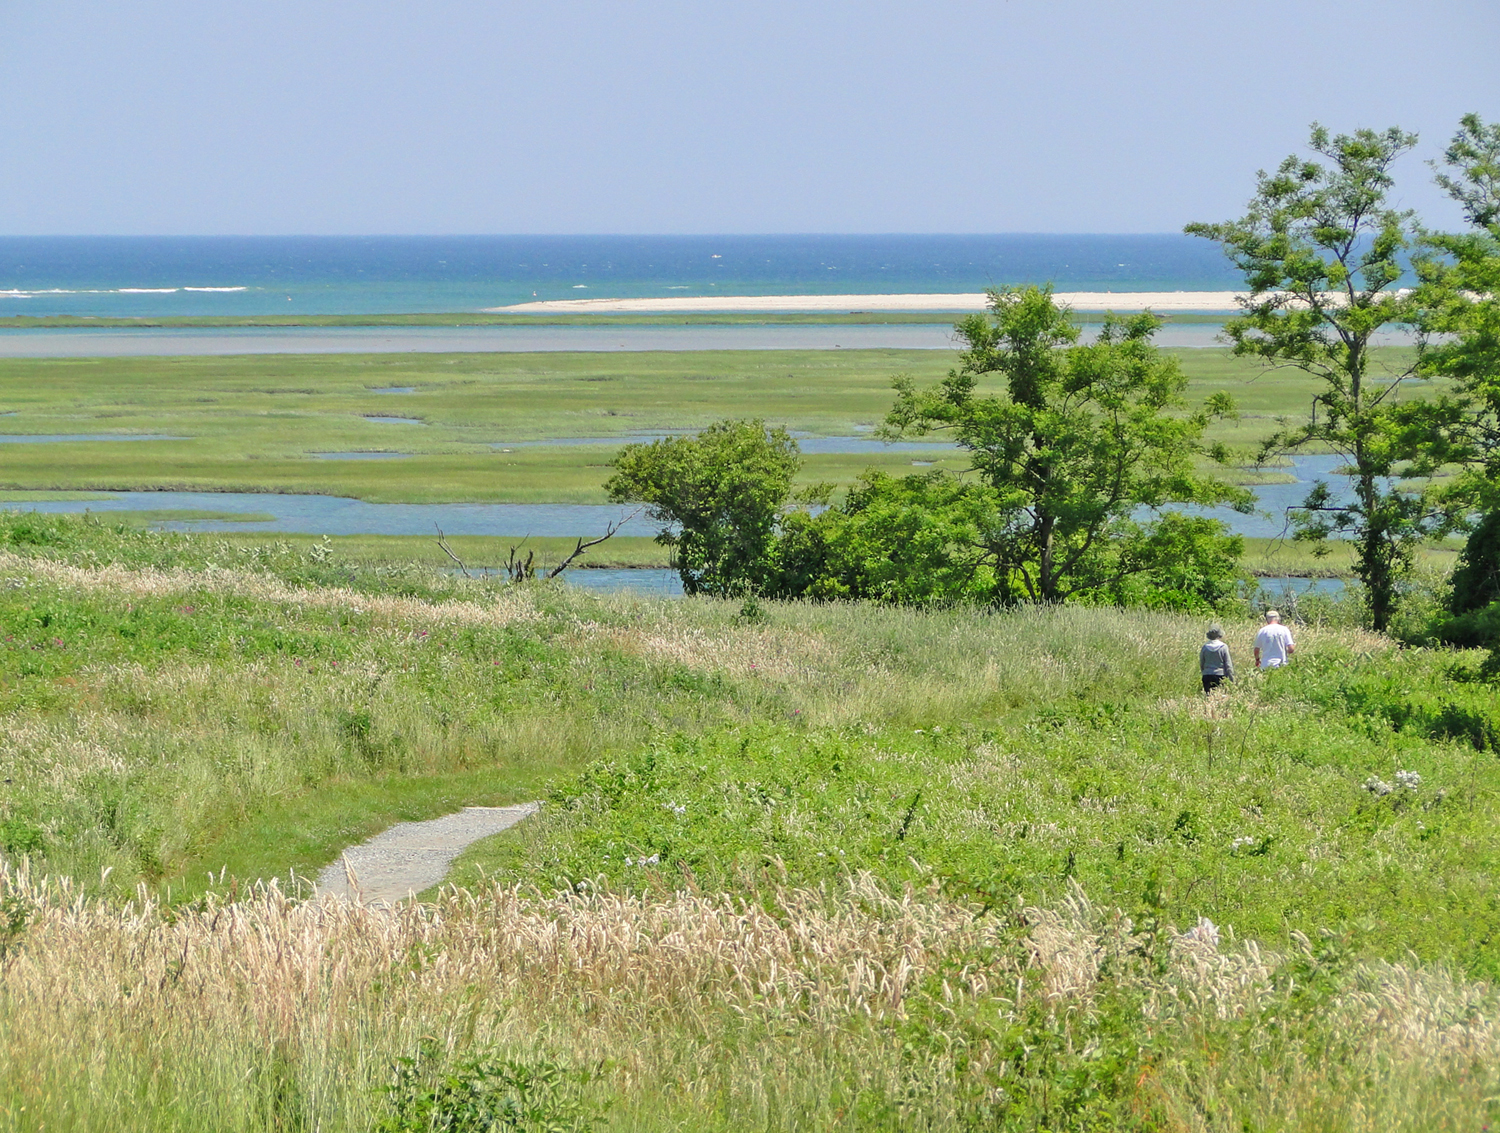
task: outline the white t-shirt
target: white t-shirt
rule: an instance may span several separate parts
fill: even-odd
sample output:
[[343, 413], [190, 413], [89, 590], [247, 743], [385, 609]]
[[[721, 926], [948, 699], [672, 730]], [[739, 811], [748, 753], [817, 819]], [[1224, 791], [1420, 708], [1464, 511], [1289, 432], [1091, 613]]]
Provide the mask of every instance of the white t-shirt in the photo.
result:
[[1281, 623], [1269, 623], [1258, 631], [1254, 644], [1260, 655], [1260, 669], [1267, 669], [1279, 667], [1287, 663], [1289, 653], [1294, 644], [1291, 632]]

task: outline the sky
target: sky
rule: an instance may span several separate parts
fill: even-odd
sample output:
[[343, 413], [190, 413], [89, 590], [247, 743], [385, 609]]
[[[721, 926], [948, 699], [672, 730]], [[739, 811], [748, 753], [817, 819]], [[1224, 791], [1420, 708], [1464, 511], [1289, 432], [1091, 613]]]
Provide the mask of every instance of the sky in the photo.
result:
[[1314, 119], [1337, 131], [1396, 125], [1422, 134], [1420, 150], [1401, 162], [1398, 199], [1438, 224], [1457, 223], [1427, 170], [1466, 111], [1500, 120], [1500, 5], [1493, 0], [1254, 0], [759, 0], [130, 0], [54, 0], [0, 6], [0, 234], [398, 234], [1167, 232], [1241, 213], [1257, 172], [1300, 148]]

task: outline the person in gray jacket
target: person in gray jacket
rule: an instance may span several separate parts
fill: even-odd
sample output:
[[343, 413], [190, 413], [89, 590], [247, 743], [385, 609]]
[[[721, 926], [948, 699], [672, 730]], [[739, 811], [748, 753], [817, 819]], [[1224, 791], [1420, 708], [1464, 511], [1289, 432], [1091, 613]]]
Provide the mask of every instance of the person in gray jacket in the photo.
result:
[[1200, 650], [1200, 668], [1204, 694], [1212, 692], [1226, 680], [1234, 680], [1233, 664], [1227, 644], [1222, 639], [1222, 630], [1217, 626], [1212, 626], [1206, 631], [1207, 640]]

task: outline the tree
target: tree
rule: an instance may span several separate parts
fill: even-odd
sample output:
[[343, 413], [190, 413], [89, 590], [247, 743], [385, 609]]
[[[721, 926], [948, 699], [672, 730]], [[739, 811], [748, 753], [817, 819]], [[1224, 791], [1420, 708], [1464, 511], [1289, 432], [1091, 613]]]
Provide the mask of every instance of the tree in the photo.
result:
[[1477, 114], [1466, 115], [1445, 153], [1446, 173], [1439, 171], [1436, 180], [1460, 205], [1470, 230], [1460, 234], [1424, 232], [1417, 267], [1421, 283], [1417, 294], [1424, 337], [1418, 366], [1424, 374], [1452, 379], [1456, 391], [1410, 414], [1408, 421], [1438, 460], [1461, 468], [1444, 495], [1453, 513], [1476, 518], [1450, 583], [1448, 610], [1453, 616], [1439, 631], [1454, 644], [1489, 646], [1492, 670], [1500, 653], [1500, 123], [1485, 124]]
[[1423, 495], [1396, 490], [1397, 478], [1431, 470], [1409, 446], [1394, 407], [1402, 382], [1416, 373], [1412, 365], [1380, 369], [1370, 351], [1373, 337], [1384, 328], [1410, 323], [1416, 315], [1415, 299], [1397, 287], [1415, 232], [1412, 216], [1390, 206], [1391, 164], [1415, 145], [1416, 136], [1394, 129], [1334, 136], [1314, 124], [1309, 147], [1328, 163], [1289, 156], [1274, 174], [1258, 173], [1256, 192], [1244, 218], [1219, 224], [1190, 224], [1185, 231], [1216, 241], [1244, 274], [1251, 293], [1225, 328], [1236, 354], [1260, 358], [1270, 365], [1293, 366], [1323, 380], [1307, 423], [1280, 430], [1264, 442], [1261, 459], [1312, 445], [1327, 446], [1347, 459], [1353, 482], [1353, 502], [1336, 501], [1325, 483], [1318, 483], [1293, 518], [1298, 538], [1320, 542], [1335, 533], [1351, 536], [1355, 547], [1354, 571], [1364, 585], [1370, 625], [1383, 632], [1395, 611], [1399, 581], [1410, 566], [1415, 545], [1447, 520]]
[[807, 511], [789, 513], [783, 525], [780, 594], [821, 599], [868, 599], [894, 604], [944, 603], [968, 600], [987, 601], [995, 593], [993, 563], [983, 539], [993, 515], [991, 493], [982, 485], [966, 483], [945, 471], [895, 477], [879, 471], [867, 471], [839, 504], [815, 515]]
[[[885, 436], [896, 437], [950, 429], [989, 492], [992, 517], [982, 537], [992, 567], [996, 600], [1060, 602], [1076, 595], [1108, 596], [1124, 578], [1153, 570], [1152, 535], [1162, 520], [1142, 515], [1170, 504], [1232, 504], [1248, 510], [1250, 494], [1197, 473], [1209, 414], [1233, 411], [1227, 397], [1216, 395], [1208, 412], [1188, 413], [1182, 397], [1186, 382], [1174, 357], [1161, 354], [1150, 342], [1161, 321], [1149, 314], [1109, 320], [1094, 343], [1081, 346], [1067, 307], [1057, 305], [1050, 287], [991, 291], [989, 317], [975, 314], [956, 326], [966, 345], [957, 368], [938, 386], [919, 391], [908, 378], [897, 378], [897, 400], [886, 422]], [[982, 395], [978, 379], [998, 372], [1006, 383], [1001, 394]], [[1216, 536], [1230, 539], [1220, 523]]]
[[[1447, 495], [1457, 509], [1491, 515], [1500, 510], [1500, 122], [1487, 125], [1476, 115], [1467, 115], [1444, 155], [1450, 173], [1438, 172], [1437, 181], [1459, 204], [1470, 227], [1465, 233], [1423, 233], [1417, 267], [1421, 282], [1417, 295], [1424, 340], [1418, 368], [1425, 375], [1452, 379], [1456, 394], [1438, 400], [1411, 418], [1444, 462], [1459, 466], [1465, 473], [1451, 483]], [[1488, 561], [1494, 556], [1495, 524], [1494, 520], [1475, 526], [1466, 560]], [[1458, 593], [1469, 577], [1468, 571], [1455, 574], [1455, 598], [1466, 606], [1470, 599]]]
[[778, 524], [791, 493], [791, 483], [801, 465], [797, 444], [783, 428], [772, 429], [758, 421], [719, 421], [693, 437], [676, 437], [624, 446], [611, 463], [616, 472], [604, 485], [613, 501], [645, 503], [649, 516], [668, 525], [656, 536], [658, 542], [674, 548], [685, 593], [724, 596], [767, 592], [775, 583], [778, 567]]

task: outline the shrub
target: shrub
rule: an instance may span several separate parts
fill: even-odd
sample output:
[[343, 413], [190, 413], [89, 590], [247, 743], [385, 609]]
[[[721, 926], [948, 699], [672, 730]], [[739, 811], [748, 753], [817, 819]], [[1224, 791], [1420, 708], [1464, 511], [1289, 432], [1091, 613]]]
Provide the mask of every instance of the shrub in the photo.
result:
[[768, 588], [776, 571], [778, 524], [800, 464], [797, 444], [785, 430], [768, 428], [762, 421], [718, 421], [694, 437], [670, 437], [649, 443], [626, 445], [612, 462], [615, 473], [604, 486], [614, 501], [645, 503], [651, 516], [665, 524], [656, 541], [674, 548], [685, 593], [725, 597]]
[[452, 1061], [432, 1041], [425, 1042], [414, 1056], [398, 1059], [393, 1083], [386, 1089], [391, 1111], [377, 1127], [377, 1133], [587, 1133], [594, 1128], [598, 1116], [583, 1103], [579, 1089], [590, 1077], [547, 1060], [530, 1063], [504, 1059], [484, 1050]]

